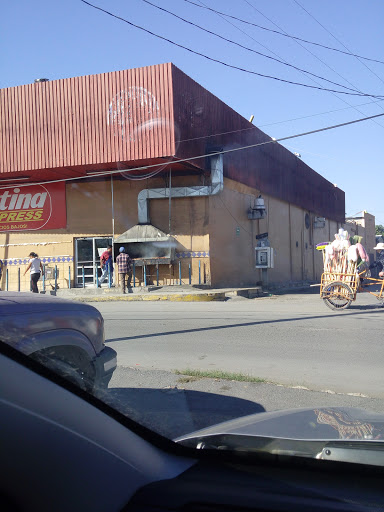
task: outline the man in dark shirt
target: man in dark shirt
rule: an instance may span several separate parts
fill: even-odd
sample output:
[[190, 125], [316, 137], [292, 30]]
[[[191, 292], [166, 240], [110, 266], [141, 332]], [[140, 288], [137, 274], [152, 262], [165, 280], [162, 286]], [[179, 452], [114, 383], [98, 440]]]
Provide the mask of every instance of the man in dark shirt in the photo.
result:
[[373, 249], [377, 251], [377, 254], [376, 261], [372, 264], [370, 268], [376, 267], [378, 269], [379, 273], [379, 277], [384, 277], [384, 243], [377, 243], [376, 247]]
[[128, 275], [128, 281], [127, 283], [128, 291], [131, 292], [132, 267], [132, 260], [126, 252], [124, 247], [120, 247], [119, 251], [119, 255], [117, 256], [116, 261], [118, 267], [119, 281], [122, 293], [126, 294], [126, 278]]
[[102, 274], [99, 281], [99, 288], [103, 282], [108, 278], [110, 272], [111, 274], [111, 280], [112, 282], [113, 274], [113, 264], [112, 249], [112, 245], [109, 245], [106, 251], [103, 252], [100, 258], [100, 262], [102, 271]]

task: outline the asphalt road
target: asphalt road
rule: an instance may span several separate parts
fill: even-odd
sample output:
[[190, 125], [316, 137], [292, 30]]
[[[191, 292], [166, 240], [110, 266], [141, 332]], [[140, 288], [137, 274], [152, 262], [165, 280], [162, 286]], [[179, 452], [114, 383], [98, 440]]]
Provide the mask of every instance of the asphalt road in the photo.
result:
[[[384, 309], [379, 308], [376, 299], [366, 294], [360, 296], [352, 308], [344, 312], [331, 312], [315, 294], [291, 294], [275, 298], [257, 299], [232, 299], [226, 302], [194, 303], [147, 302], [112, 302], [95, 304], [104, 316], [107, 343], [118, 352], [118, 365], [104, 399], [136, 421], [171, 438], [220, 422], [248, 414], [281, 409], [331, 407], [356, 407], [384, 414], [383, 362], [384, 356], [382, 330]], [[175, 374], [175, 370], [183, 371], [189, 368], [203, 370], [221, 370], [244, 373], [266, 379], [266, 383], [252, 383], [209, 378], [191, 378]]]
[[361, 294], [351, 308], [342, 312], [334, 312], [328, 309], [315, 294], [296, 294], [264, 299], [232, 299], [226, 302], [192, 303], [148, 302], [125, 302], [102, 303], [96, 305], [105, 317], [106, 340], [118, 353], [118, 364], [123, 367], [172, 371], [190, 368], [204, 370], [221, 370], [244, 373], [287, 386], [303, 386], [312, 390], [362, 394], [371, 397], [384, 398], [383, 373], [384, 360], [383, 333], [384, 308], [379, 308], [377, 299], [367, 294]]
[[[108, 390], [103, 399], [132, 419], [167, 437], [172, 438], [212, 425], [247, 415], [268, 411], [304, 408], [315, 410], [322, 408], [351, 408], [384, 414], [384, 399], [354, 396], [342, 394], [333, 394], [265, 383], [253, 383], [207, 378], [199, 378], [176, 375], [171, 372], [118, 367], [114, 374]], [[313, 419], [317, 421], [314, 414]]]

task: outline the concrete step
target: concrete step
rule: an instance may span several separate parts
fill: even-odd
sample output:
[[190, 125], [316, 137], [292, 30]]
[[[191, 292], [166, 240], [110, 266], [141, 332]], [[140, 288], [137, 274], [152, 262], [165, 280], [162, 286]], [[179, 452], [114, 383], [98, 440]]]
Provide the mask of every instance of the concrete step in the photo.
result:
[[242, 289], [244, 288], [231, 290], [225, 292], [225, 296], [229, 298], [238, 296], [243, 297], [250, 299], [261, 297], [265, 295], [263, 291], [261, 286], [257, 287], [250, 288]]

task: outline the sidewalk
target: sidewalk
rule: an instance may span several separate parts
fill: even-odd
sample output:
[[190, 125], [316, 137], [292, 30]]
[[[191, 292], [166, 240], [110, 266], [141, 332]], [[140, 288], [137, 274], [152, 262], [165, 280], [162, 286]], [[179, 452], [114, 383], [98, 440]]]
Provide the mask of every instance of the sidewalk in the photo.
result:
[[181, 301], [190, 302], [223, 301], [233, 297], [257, 298], [266, 295], [260, 287], [234, 288], [213, 289], [203, 286], [181, 285], [173, 286], [153, 286], [132, 288], [132, 293], [122, 294], [119, 288], [92, 288], [59, 289], [55, 292], [58, 297], [67, 298], [73, 300], [92, 302], [127, 301], [173, 301], [177, 302]]
[[224, 301], [231, 298], [240, 297], [251, 299], [271, 296], [294, 291], [305, 290], [310, 291], [309, 284], [304, 285], [302, 284], [291, 287], [269, 290], [264, 290], [261, 286], [213, 289], [205, 285], [198, 286], [190, 285], [158, 286], [136, 287], [131, 289], [131, 293], [122, 294], [119, 288], [115, 287], [110, 288], [106, 287], [98, 288], [93, 287], [64, 289], [58, 289], [55, 294], [59, 297], [86, 302], [134, 301], [154, 301], [195, 302]]

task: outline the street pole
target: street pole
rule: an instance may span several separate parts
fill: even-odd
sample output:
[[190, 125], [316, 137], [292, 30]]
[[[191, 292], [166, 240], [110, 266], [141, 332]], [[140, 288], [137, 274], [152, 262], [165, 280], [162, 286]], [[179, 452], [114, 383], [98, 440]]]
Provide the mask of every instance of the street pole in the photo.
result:
[[171, 170], [170, 168], [169, 175], [169, 228], [168, 233], [171, 234]]
[[[114, 187], [113, 174], [111, 174], [111, 189], [112, 215], [112, 264], [114, 267], [114, 246], [115, 228], [115, 224], [114, 205]], [[111, 281], [109, 278], [109, 287], [111, 287]]]
[[111, 175], [111, 199], [112, 205], [111, 209], [112, 215], [112, 247], [114, 243], [115, 231], [115, 226], [114, 207], [114, 188], [113, 175]]

